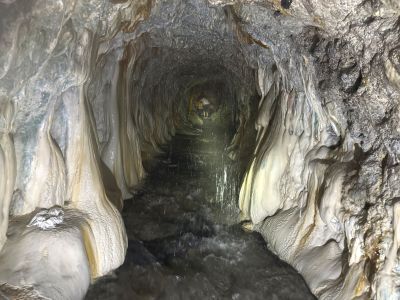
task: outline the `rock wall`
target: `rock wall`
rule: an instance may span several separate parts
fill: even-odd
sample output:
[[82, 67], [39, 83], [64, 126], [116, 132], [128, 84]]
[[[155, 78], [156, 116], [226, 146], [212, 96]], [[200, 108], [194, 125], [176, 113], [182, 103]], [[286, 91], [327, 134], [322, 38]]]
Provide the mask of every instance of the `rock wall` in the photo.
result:
[[[167, 142], [184, 119], [190, 89], [208, 82], [223, 82], [225, 98], [236, 106], [238, 131], [228, 150], [232, 159], [243, 159], [252, 148], [251, 140], [256, 139], [252, 160], [244, 176], [239, 202], [242, 220], [252, 224], [252, 228], [261, 232], [272, 250], [299, 270], [315, 294], [322, 299], [343, 299], [362, 298], [393, 299], [399, 297], [398, 250], [398, 164], [399, 156], [398, 101], [400, 94], [400, 8], [397, 1], [302, 0], [292, 1], [169, 0], [101, 1], [0, 0], [0, 250], [0, 261], [10, 252], [6, 236], [9, 218], [33, 217], [37, 208], [47, 209], [55, 206], [78, 211], [85, 222], [69, 224], [85, 247], [84, 256], [94, 278], [105, 274], [123, 264], [127, 243], [125, 231], [119, 211], [145, 175], [143, 164], [161, 151], [160, 145]], [[15, 278], [11, 285], [24, 285]], [[255, 104], [255, 90], [259, 95]], [[43, 229], [44, 236], [51, 233]]]
[[[85, 295], [90, 279], [75, 276], [75, 262], [83, 267], [87, 264], [92, 278], [107, 274], [123, 263], [127, 245], [125, 229], [120, 213], [123, 198], [130, 197], [130, 192], [144, 175], [138, 138], [133, 123], [133, 113], [129, 105], [130, 74], [126, 76], [135, 61], [135, 56], [123, 57], [126, 52], [132, 50], [117, 33], [123, 30], [130, 31], [146, 13], [147, 2], [135, 2], [130, 4], [116, 5], [102, 1], [85, 2], [65, 1], [2, 1], [0, 5], [1, 75], [0, 80], [1, 114], [0, 162], [1, 166], [0, 193], [1, 214], [0, 219], [1, 248], [0, 259], [10, 263], [18, 261], [18, 265], [2, 271], [1, 281], [17, 286], [31, 285], [42, 295], [56, 299], [81, 298]], [[54, 229], [40, 228], [34, 231], [14, 230], [10, 227], [6, 236], [9, 213], [12, 220], [20, 218], [35, 218], [34, 212], [38, 208], [50, 208], [56, 205], [77, 210], [82, 217], [66, 219], [55, 227], [67, 228], [71, 233], [55, 236]], [[63, 275], [77, 277], [77, 281], [60, 282]], [[75, 258], [67, 254], [63, 243], [67, 243]], [[52, 255], [43, 257], [42, 252], [44, 246]], [[39, 264], [44, 270], [36, 270]], [[17, 266], [25, 263], [23, 269]], [[87, 276], [80, 270], [80, 276]]]
[[272, 250], [299, 270], [316, 296], [322, 299], [394, 299], [399, 297], [397, 241], [397, 169], [398, 111], [399, 89], [394, 55], [399, 44], [399, 8], [397, 2], [340, 1], [288, 1], [264, 3], [235, 3], [231, 11], [237, 21], [237, 30], [241, 35], [248, 34], [247, 40], [264, 46], [266, 54], [252, 54], [258, 64], [258, 84], [261, 97], [256, 125], [258, 133], [254, 159], [248, 170], [241, 189], [240, 202], [243, 220], [251, 221], [254, 229], [262, 233]]

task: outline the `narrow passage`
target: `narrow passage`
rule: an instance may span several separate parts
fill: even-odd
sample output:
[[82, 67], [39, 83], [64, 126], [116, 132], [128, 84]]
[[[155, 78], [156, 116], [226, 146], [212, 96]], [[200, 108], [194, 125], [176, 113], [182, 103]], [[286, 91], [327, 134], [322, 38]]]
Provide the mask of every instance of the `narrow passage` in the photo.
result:
[[202, 130], [188, 130], [179, 132], [165, 149], [165, 154], [156, 159], [155, 163], [140, 192], [133, 199], [125, 201], [125, 206], [122, 212], [129, 239], [129, 246], [124, 264], [112, 274], [100, 279], [91, 287], [85, 299], [275, 299], [315, 299], [309, 291], [303, 279], [294, 269], [270, 252], [261, 236], [257, 233], [245, 232], [238, 223], [237, 194], [237, 181], [228, 158], [224, 154], [224, 148], [228, 139], [223, 130], [207, 120]]

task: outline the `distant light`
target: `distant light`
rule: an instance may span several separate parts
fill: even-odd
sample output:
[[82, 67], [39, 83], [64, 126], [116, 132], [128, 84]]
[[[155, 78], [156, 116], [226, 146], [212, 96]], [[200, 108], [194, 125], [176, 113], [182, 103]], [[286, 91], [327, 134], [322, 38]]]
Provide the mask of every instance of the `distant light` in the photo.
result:
[[200, 102], [204, 105], [209, 105], [210, 103], [208, 99], [204, 98], [200, 99]]

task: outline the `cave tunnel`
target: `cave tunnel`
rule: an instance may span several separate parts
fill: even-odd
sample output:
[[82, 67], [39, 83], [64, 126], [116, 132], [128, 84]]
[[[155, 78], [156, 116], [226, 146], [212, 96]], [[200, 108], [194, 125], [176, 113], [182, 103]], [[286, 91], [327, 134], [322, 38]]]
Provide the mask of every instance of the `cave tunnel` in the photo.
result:
[[0, 0], [0, 299], [365, 299], [399, 299], [400, 195], [400, 128], [398, 104], [400, 99], [400, 3], [395, 0], [75, 0]]

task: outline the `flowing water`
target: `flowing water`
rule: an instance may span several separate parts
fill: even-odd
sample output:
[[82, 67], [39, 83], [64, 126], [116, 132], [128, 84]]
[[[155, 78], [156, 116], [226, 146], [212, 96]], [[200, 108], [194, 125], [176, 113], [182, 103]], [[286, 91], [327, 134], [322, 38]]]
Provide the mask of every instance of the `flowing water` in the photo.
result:
[[237, 202], [239, 178], [235, 166], [223, 153], [228, 138], [213, 126], [206, 126], [200, 135], [178, 134], [166, 149], [166, 154], [160, 157], [145, 181], [140, 193], [130, 200], [125, 201], [125, 206], [122, 213], [125, 223], [129, 240], [127, 255], [124, 264], [112, 274], [96, 281], [89, 290], [86, 299], [248, 299], [315, 299], [308, 289], [302, 278], [295, 270], [272, 254], [259, 234], [244, 232], [239, 224]]

